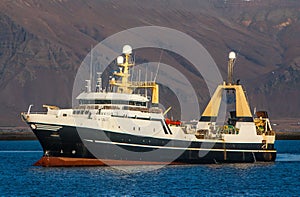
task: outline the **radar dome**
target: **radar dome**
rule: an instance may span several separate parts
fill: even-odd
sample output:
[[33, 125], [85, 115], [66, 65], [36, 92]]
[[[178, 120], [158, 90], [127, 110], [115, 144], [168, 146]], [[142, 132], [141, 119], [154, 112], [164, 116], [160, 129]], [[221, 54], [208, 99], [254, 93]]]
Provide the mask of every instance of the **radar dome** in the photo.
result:
[[235, 52], [230, 52], [229, 55], [229, 59], [235, 59], [236, 57], [236, 56]]
[[132, 53], [132, 47], [130, 45], [127, 45], [123, 46], [123, 54], [124, 54], [128, 55]]
[[123, 64], [124, 63], [124, 59], [123, 56], [118, 56], [117, 59], [117, 64]]

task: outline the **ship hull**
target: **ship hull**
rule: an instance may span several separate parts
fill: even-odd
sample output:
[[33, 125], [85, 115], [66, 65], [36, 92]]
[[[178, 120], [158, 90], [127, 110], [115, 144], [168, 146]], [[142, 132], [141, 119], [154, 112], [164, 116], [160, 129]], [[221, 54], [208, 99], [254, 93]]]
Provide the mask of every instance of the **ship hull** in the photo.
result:
[[[68, 126], [45, 125], [41, 127], [37, 124], [37, 129], [32, 129], [43, 147], [44, 155], [35, 165], [46, 166], [89, 166], [122, 165], [139, 165], [194, 164], [229, 163], [242, 163], [265, 162], [271, 162], [275, 160], [276, 156], [276, 151], [273, 144], [266, 145], [261, 143], [233, 143], [206, 141], [188, 141], [165, 139], [133, 135], [102, 130], [83, 128], [79, 128]], [[59, 128], [58, 130], [52, 128]]]

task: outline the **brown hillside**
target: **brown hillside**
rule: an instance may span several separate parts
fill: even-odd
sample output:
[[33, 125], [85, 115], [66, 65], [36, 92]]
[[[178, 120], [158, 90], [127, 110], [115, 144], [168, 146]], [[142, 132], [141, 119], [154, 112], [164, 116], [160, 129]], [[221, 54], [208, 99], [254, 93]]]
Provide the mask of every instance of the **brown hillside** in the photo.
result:
[[[294, 0], [254, 0], [250, 1], [238, 0], [216, 0], [198, 1], [194, 0], [182, 1], [178, 0], [154, 1], [106, 1], [90, 0], [86, 1], [66, 0], [52, 0], [46, 1], [32, 0], [0, 1], [0, 39], [0, 126], [21, 125], [19, 113], [26, 110], [29, 104], [35, 104], [34, 110], [40, 110], [41, 104], [53, 104], [64, 107], [71, 106], [71, 94], [73, 82], [77, 69], [91, 47], [110, 35], [132, 27], [155, 25], [173, 28], [186, 33], [200, 42], [210, 53], [216, 62], [225, 78], [227, 70], [226, 65], [227, 54], [231, 50], [238, 51], [238, 61], [235, 68], [236, 78], [240, 78], [246, 86], [249, 95], [250, 105], [268, 110], [271, 116], [277, 118], [284, 117], [300, 117], [300, 106], [299, 102], [300, 94], [300, 24], [300, 1]], [[201, 109], [208, 101], [207, 88], [198, 74], [194, 73], [189, 64], [171, 54], [166, 53], [162, 58], [162, 62], [172, 65], [183, 73], [194, 85], [200, 99]], [[158, 62], [160, 51], [149, 51], [149, 56], [144, 58]], [[139, 59], [144, 59], [142, 54]], [[161, 102], [169, 102], [165, 99]]]

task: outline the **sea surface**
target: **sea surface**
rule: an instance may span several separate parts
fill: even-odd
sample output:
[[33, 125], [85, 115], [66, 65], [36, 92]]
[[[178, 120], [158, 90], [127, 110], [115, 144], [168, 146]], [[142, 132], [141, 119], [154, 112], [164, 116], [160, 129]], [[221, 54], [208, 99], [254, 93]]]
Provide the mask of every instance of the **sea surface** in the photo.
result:
[[290, 141], [277, 141], [276, 146], [278, 153], [276, 161], [272, 163], [238, 164], [191, 165], [187, 166], [166, 166], [161, 168], [148, 166], [116, 168], [110, 167], [56, 167], [48, 168], [33, 166], [32, 164], [42, 156], [42, 149], [37, 141], [0, 141], [0, 196], [300, 196], [300, 141], [294, 140]]

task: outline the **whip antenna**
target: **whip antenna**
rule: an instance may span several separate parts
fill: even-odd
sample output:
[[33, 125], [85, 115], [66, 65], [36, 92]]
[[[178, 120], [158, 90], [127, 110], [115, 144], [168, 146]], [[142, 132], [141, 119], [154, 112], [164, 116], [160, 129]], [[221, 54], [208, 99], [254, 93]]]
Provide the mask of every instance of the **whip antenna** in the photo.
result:
[[163, 50], [161, 50], [161, 52], [158, 64], [156, 74], [154, 78], [154, 82], [155, 82], [158, 74], [159, 69], [162, 56], [163, 52]]

